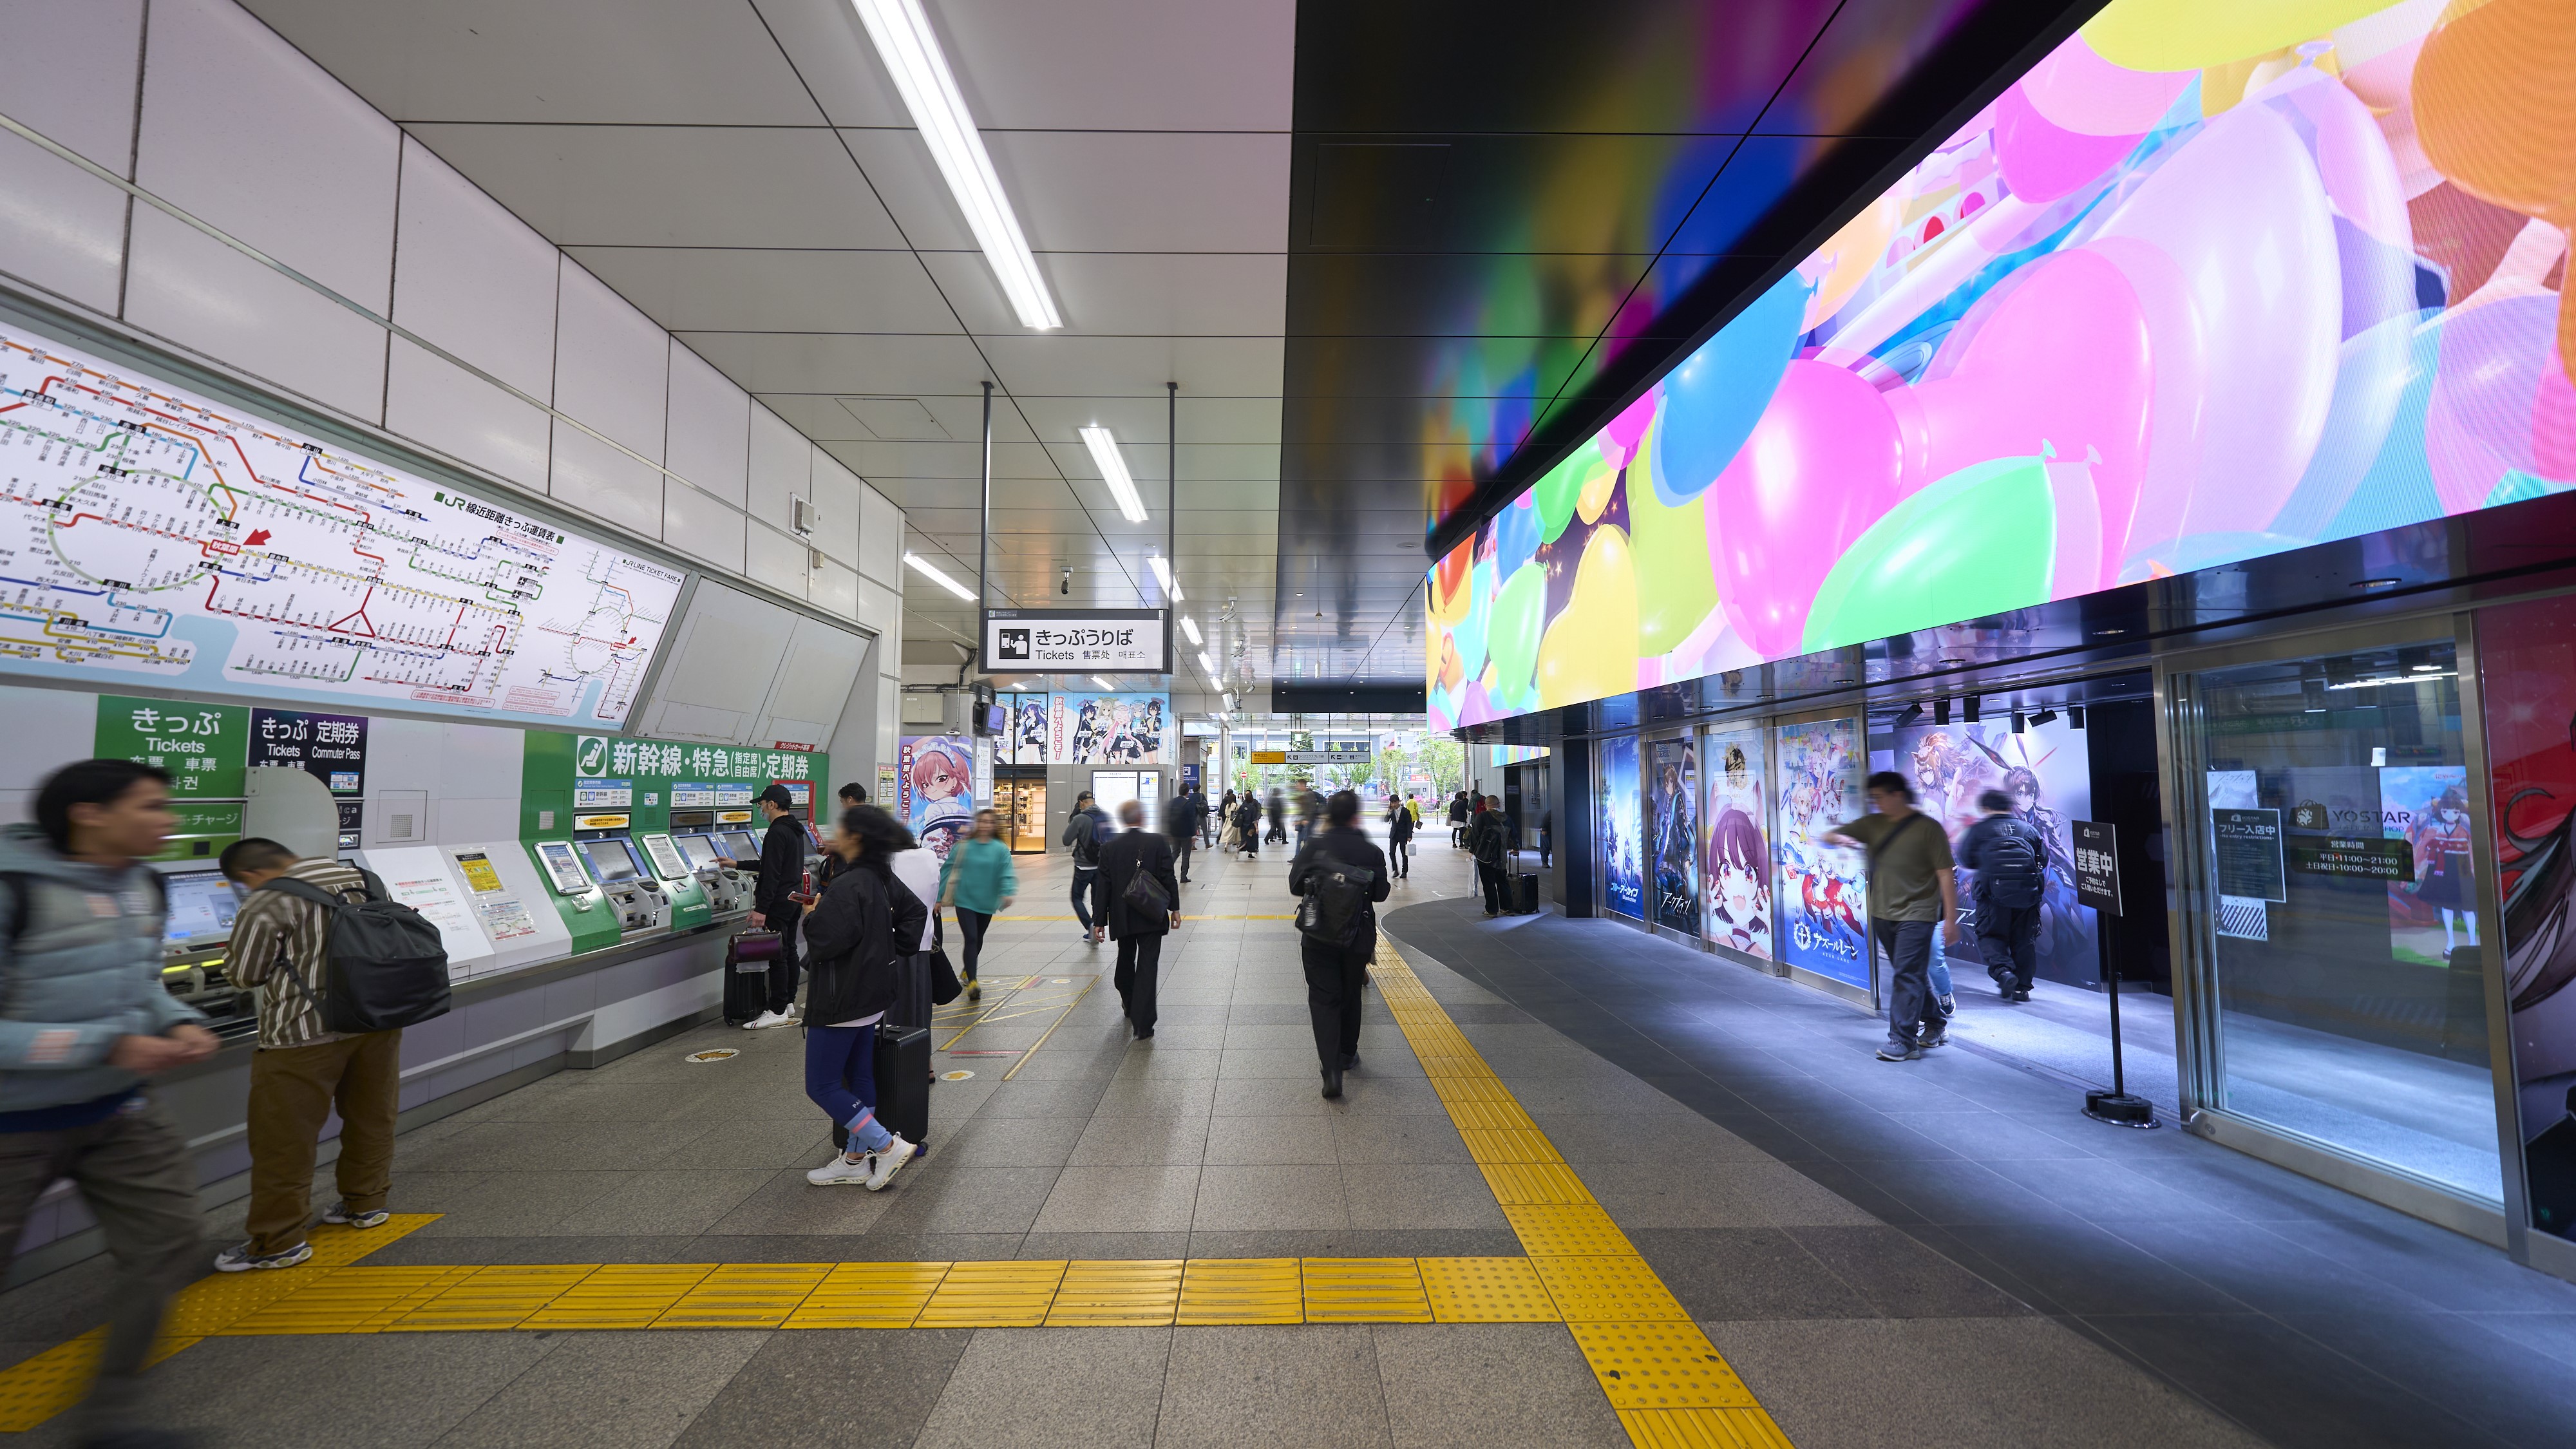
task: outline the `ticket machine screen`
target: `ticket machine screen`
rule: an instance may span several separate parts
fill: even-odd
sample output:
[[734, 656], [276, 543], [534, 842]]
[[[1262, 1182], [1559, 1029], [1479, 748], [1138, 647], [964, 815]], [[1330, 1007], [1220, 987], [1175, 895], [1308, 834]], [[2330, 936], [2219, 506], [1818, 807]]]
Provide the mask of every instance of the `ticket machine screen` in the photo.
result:
[[216, 946], [230, 937], [240, 901], [232, 886], [219, 871], [189, 871], [164, 876], [168, 908], [164, 942], [165, 950], [192, 950]]
[[612, 885], [638, 878], [643, 872], [627, 842], [619, 837], [580, 841], [577, 847], [583, 854], [597, 880], [603, 885]]
[[725, 852], [716, 837], [705, 835], [680, 835], [675, 840], [692, 869], [711, 869]]
[[761, 848], [757, 839], [748, 832], [736, 831], [722, 837], [732, 858], [745, 864], [756, 863], [761, 855]]

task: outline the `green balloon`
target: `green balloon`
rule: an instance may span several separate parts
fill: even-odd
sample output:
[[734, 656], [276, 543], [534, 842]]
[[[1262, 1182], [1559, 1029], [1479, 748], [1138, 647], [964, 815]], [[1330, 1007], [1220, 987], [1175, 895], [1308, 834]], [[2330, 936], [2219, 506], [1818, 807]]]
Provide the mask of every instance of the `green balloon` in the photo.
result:
[[1584, 479], [1597, 468], [1605, 465], [1595, 442], [1587, 439], [1575, 452], [1546, 474], [1533, 487], [1541, 524], [1540, 541], [1542, 545], [1554, 542], [1563, 532], [1574, 514]]
[[2042, 603], [2049, 599], [2056, 532], [2054, 505], [2042, 459], [2005, 457], [1969, 466], [1936, 481], [1891, 509], [1846, 550], [1817, 591], [1806, 622], [1803, 647], [1810, 651], [1841, 647]]
[[1639, 636], [1636, 650], [1641, 657], [1663, 655], [1680, 644], [1719, 604], [1705, 520], [1705, 492], [1678, 508], [1664, 506], [1646, 473], [1651, 449], [1643, 449], [1629, 467], [1625, 488], [1631, 527], [1630, 543], [1638, 598]]
[[1547, 595], [1545, 570], [1533, 561], [1518, 568], [1496, 593], [1489, 626], [1488, 649], [1497, 679], [1489, 694], [1504, 698], [1516, 697], [1530, 685], [1542, 633], [1543, 613]]

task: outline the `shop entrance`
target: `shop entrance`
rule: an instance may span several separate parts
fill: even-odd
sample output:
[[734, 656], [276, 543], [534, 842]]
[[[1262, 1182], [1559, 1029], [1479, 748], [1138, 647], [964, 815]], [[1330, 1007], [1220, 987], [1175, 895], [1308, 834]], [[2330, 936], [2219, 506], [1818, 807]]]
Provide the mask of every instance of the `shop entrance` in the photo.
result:
[[1048, 797], [1045, 766], [995, 766], [994, 806], [1001, 813], [1004, 837], [1013, 853], [1044, 853], [1051, 845], [1047, 807]]

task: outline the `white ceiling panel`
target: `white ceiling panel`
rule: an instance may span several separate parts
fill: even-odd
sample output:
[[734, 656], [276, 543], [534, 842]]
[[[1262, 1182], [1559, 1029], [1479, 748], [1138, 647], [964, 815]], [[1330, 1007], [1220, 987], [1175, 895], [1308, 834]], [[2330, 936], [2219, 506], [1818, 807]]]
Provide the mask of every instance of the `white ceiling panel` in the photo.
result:
[[902, 250], [813, 250], [580, 246], [569, 249], [578, 260], [670, 330], [808, 331], [959, 333], [958, 318], [916, 255]]
[[[1013, 398], [1019, 411], [1044, 435], [1055, 438], [1074, 437], [1081, 426], [1098, 422], [1123, 439], [1161, 441], [1169, 424], [1163, 397], [1064, 397], [1015, 391]], [[1261, 443], [1276, 446], [1281, 435], [1281, 403], [1277, 397], [1204, 397], [1184, 389], [1177, 404], [1178, 433], [1183, 442]]]
[[[887, 395], [764, 393], [761, 400], [816, 441], [871, 441], [869, 429], [859, 416], [886, 400]], [[904, 400], [918, 403], [952, 439], [972, 439], [980, 437], [982, 396], [977, 395], [901, 395]], [[1029, 443], [1035, 438], [1008, 396], [996, 393], [993, 417], [995, 443]]]
[[[981, 477], [982, 448], [976, 442], [823, 441], [824, 449], [865, 478], [885, 476], [912, 479], [941, 479], [971, 483]], [[1060, 477], [1045, 447], [1035, 443], [995, 444], [991, 453], [995, 479], [1055, 480]]]
[[904, 243], [830, 131], [815, 129], [434, 123], [409, 126], [410, 132], [558, 245], [896, 248]]
[[987, 135], [994, 166], [1017, 206], [1032, 246], [1040, 251], [1285, 252], [1288, 234], [1290, 138], [1287, 134], [1021, 131]]
[[751, 8], [765, 22], [804, 84], [819, 101], [832, 124], [856, 127], [910, 127], [910, 119], [879, 61], [849, 0], [751, 0]]
[[[1280, 253], [1220, 253], [1054, 252], [1038, 256], [1070, 334], [1282, 335], [1285, 327], [1286, 256]], [[932, 251], [921, 258], [972, 331], [1005, 334], [1016, 329], [1015, 319], [981, 253]]]
[[922, 393], [972, 393], [987, 374], [981, 353], [964, 337], [716, 332], [681, 333], [683, 341], [751, 392], [826, 392], [834, 394], [915, 395]]
[[980, 337], [978, 343], [1013, 392], [1163, 398], [1165, 380], [1178, 380], [1185, 395], [1276, 397], [1282, 392], [1283, 342], [1277, 337], [1231, 338], [1098, 337], [1023, 335]]
[[932, 13], [978, 123], [992, 129], [1149, 130], [1288, 130], [1291, 118], [1291, 68], [1280, 62], [1295, 49], [1294, 7], [1271, 0], [1096, 0], [1082, 4], [1032, 5], [1023, 0], [941, 0]]
[[822, 119], [752, 9], [692, 0], [463, 0], [243, 0], [247, 7], [393, 119], [721, 125], [812, 124]]

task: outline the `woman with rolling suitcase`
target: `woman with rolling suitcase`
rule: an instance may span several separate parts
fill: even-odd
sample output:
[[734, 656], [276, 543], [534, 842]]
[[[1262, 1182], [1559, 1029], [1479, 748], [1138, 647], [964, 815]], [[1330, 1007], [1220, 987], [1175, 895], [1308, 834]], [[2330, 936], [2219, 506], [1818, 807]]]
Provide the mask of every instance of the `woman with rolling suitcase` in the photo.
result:
[[879, 1025], [899, 989], [902, 965], [915, 951], [929, 916], [923, 902], [892, 873], [892, 857], [915, 846], [909, 831], [880, 809], [861, 805], [845, 812], [832, 847], [845, 866], [804, 924], [812, 957], [806, 1012], [805, 1081], [807, 1095], [848, 1133], [847, 1149], [806, 1175], [814, 1185], [856, 1184], [881, 1191], [919, 1146], [890, 1131], [878, 1120], [874, 1054]]

